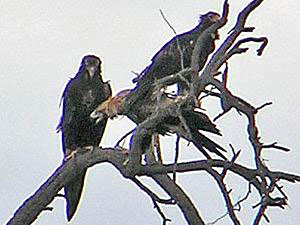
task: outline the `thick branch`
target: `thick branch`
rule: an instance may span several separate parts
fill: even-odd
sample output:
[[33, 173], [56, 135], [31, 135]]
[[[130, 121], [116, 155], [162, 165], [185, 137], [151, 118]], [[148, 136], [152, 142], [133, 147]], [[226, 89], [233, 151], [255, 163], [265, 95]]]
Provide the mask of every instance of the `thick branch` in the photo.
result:
[[181, 210], [186, 220], [189, 225], [205, 225], [204, 221], [201, 218], [197, 210], [191, 200], [185, 192], [176, 184], [174, 182], [168, 175], [154, 175], [150, 176], [154, 179], [157, 184], [158, 184], [174, 199]]
[[[247, 181], [253, 184], [260, 193], [261, 182], [255, 177], [259, 175], [259, 171], [255, 169], [250, 169], [246, 167], [236, 163], [232, 163], [228, 161], [218, 160], [200, 160], [198, 161], [193, 161], [178, 163], [176, 166], [176, 172], [180, 173], [198, 171], [208, 171], [212, 168], [225, 168], [230, 171], [242, 177]], [[174, 169], [174, 164], [168, 164], [160, 165], [156, 164], [151, 166], [143, 166], [140, 171], [137, 175], [141, 176], [144, 175], [151, 176], [154, 174], [162, 174], [173, 173]], [[292, 174], [281, 172], [274, 171], [269, 171], [268, 174], [269, 177], [274, 179], [283, 180], [294, 183], [296, 182], [300, 182], [300, 176]]]
[[8, 221], [7, 225], [24, 225], [31, 224], [37, 217], [54, 199], [59, 191], [62, 187], [77, 175], [73, 172], [77, 166], [84, 168], [86, 168], [96, 164], [97, 163], [107, 162], [111, 161], [118, 169], [123, 169], [123, 165], [122, 163], [125, 159], [125, 155], [119, 152], [113, 151], [113, 149], [109, 149], [105, 151], [101, 151], [98, 147], [98, 149], [88, 153], [81, 155], [76, 155], [76, 158], [74, 160], [70, 160], [58, 167], [54, 172], [38, 189], [35, 193], [26, 200], [23, 203], [15, 212], [13, 217]]
[[[53, 174], [49, 177], [45, 183], [41, 185], [35, 193], [26, 200], [24, 202], [16, 211], [7, 224], [12, 225], [24, 224], [23, 225], [31, 224], [37, 217], [53, 200], [57, 195], [58, 191], [69, 181], [73, 179], [75, 175], [73, 172], [75, 167], [87, 168], [100, 163], [108, 162], [115, 166], [123, 175], [128, 173], [127, 169], [124, 165], [127, 160], [127, 153], [110, 148], [103, 149], [99, 148], [95, 148], [95, 150], [76, 155], [75, 159], [70, 160], [57, 168]], [[179, 186], [174, 183], [168, 176], [162, 174], [173, 173], [174, 169], [175, 169], [173, 164], [162, 165], [154, 164], [155, 165], [140, 166], [138, 175], [142, 176], [146, 175], [151, 177], [165, 189], [169, 194], [179, 205], [187, 217], [192, 218], [197, 218], [198, 224], [202, 221], [196, 209], [191, 207], [191, 202], [187, 195], [183, 193]], [[202, 160], [196, 161], [182, 163], [178, 163], [175, 170], [180, 173], [194, 171], [210, 170], [212, 167], [221, 168], [226, 168], [232, 172], [239, 175], [254, 185], [259, 192], [260, 190], [261, 182], [255, 177], [258, 175], [258, 171], [244, 167], [235, 163], [233, 164], [227, 161], [217, 160]], [[282, 172], [273, 172], [269, 171], [268, 176], [278, 180], [285, 180], [291, 182], [300, 182], [300, 178], [299, 176]], [[181, 193], [180, 196], [176, 194]]]
[[237, 216], [234, 211], [234, 207], [232, 203], [232, 201], [230, 197], [229, 192], [224, 182], [223, 181], [222, 177], [216, 171], [212, 169], [210, 169], [209, 172], [213, 177], [216, 181], [223, 195], [227, 208], [229, 215], [231, 219], [235, 225], [240, 225], [241, 223], [237, 217]]

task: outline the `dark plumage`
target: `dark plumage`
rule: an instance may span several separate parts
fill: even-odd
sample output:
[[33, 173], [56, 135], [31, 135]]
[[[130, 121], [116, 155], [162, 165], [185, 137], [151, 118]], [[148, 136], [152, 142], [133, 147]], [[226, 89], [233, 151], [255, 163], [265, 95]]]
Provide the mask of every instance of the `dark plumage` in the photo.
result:
[[[141, 107], [132, 107], [133, 114], [135, 115], [130, 117], [140, 123], [153, 113], [152, 109], [149, 110], [149, 104], [143, 104], [143, 101], [153, 98], [153, 84], [155, 80], [177, 73], [182, 70], [182, 59], [184, 68], [190, 67], [192, 55], [195, 45], [199, 36], [205, 32], [208, 28], [220, 19], [219, 13], [209, 12], [201, 16], [199, 23], [196, 27], [189, 31], [174, 37], [161, 48], [154, 56], [150, 65], [144, 69], [142, 73], [133, 81], [138, 83], [134, 91], [138, 99], [134, 99], [132, 105], [139, 106]], [[200, 130], [211, 132], [220, 135], [219, 131], [205, 114], [196, 111], [190, 106], [182, 109], [182, 116], [186, 122], [186, 124], [176, 115], [170, 117], [157, 127], [157, 133], [164, 134], [170, 132], [176, 133], [193, 143], [207, 158], [211, 158], [206, 151], [207, 150], [216, 154], [225, 160], [226, 158], [219, 150], [225, 151], [223, 148], [202, 134]], [[215, 40], [219, 38], [217, 31], [205, 39], [199, 55], [199, 72], [204, 66], [208, 57], [215, 49]], [[186, 88], [186, 84], [179, 81], [178, 84], [178, 94], [180, 95], [184, 94], [183, 90]], [[186, 130], [184, 124], [188, 127], [189, 131]], [[156, 102], [154, 102], [154, 111], [156, 106], [155, 107]], [[160, 100], [160, 105], [164, 101]], [[168, 101], [168, 97], [164, 99]]]
[[182, 112], [183, 116], [183, 117], [186, 121], [186, 123], [190, 130], [190, 132], [192, 136], [190, 140], [209, 160], [211, 158], [207, 152], [204, 150], [206, 149], [209, 151], [214, 153], [220, 157], [226, 160], [226, 157], [219, 151], [223, 151], [226, 152], [226, 150], [222, 147], [213, 141], [208, 138], [202, 133], [199, 131], [205, 131], [219, 135], [221, 135], [220, 131], [216, 128], [216, 125], [212, 123], [208, 116], [200, 112], [196, 111], [187, 110]]
[[[108, 82], [103, 82], [101, 74], [101, 60], [97, 57], [92, 55], [88, 55], [83, 58], [78, 72], [75, 77], [70, 79], [64, 90], [62, 98], [63, 102], [63, 110], [61, 120], [58, 126], [58, 130], [62, 131], [62, 144], [64, 156], [65, 158], [74, 152], [78, 147], [99, 146], [108, 119], [101, 120], [97, 125], [89, 116], [92, 111], [100, 104], [106, 100], [111, 96], [111, 88]], [[78, 170], [76, 173], [76, 178], [67, 184], [64, 188], [67, 204], [67, 218], [69, 222], [76, 211], [80, 198], [85, 179], [86, 170]]]
[[[210, 132], [217, 135], [221, 135], [220, 131], [216, 127], [209, 118], [208, 116], [201, 112], [197, 111], [190, 107], [186, 107], [181, 110], [182, 119], [175, 112], [171, 116], [167, 110], [168, 116], [165, 116], [163, 120], [153, 128], [155, 133], [163, 135], [171, 133], [176, 133], [187, 140], [191, 142], [209, 159], [212, 157], [205, 151], [207, 150], [215, 154], [224, 159], [227, 158], [219, 151], [226, 151], [225, 149], [205, 136], [202, 131]], [[124, 107], [128, 96], [129, 98], [132, 90], [123, 90], [106, 102], [98, 106], [91, 114], [91, 118], [100, 121], [105, 117], [113, 118], [124, 113]], [[141, 124], [154, 114], [156, 113], [157, 105], [157, 101], [149, 99], [144, 99], [144, 100], [139, 107], [132, 108], [130, 112], [126, 111], [126, 116], [137, 124]], [[176, 101], [176, 98], [163, 94], [160, 100], [160, 108], [168, 108], [168, 106]], [[150, 136], [144, 143], [145, 145], [149, 145], [152, 140]], [[186, 128], [187, 125], [188, 131]]]
[[[153, 62], [148, 66], [144, 70], [138, 78], [134, 79], [134, 82], [138, 82], [139, 84], [146, 85], [152, 83], [155, 79], [159, 79], [178, 72], [182, 70], [181, 63], [181, 57], [179, 47], [179, 45], [183, 56], [183, 64], [184, 68], [189, 67], [191, 63], [191, 59], [192, 53], [196, 43], [198, 37], [208, 28], [213, 24], [220, 18], [219, 14], [214, 12], [210, 12], [205, 14], [200, 17], [199, 23], [196, 27], [189, 31], [178, 35], [173, 38], [162, 47], [154, 56], [151, 60]], [[218, 33], [212, 34], [203, 44], [206, 46], [202, 50], [199, 56], [199, 71], [203, 68], [206, 62], [209, 55], [214, 51], [215, 47], [214, 41], [218, 38]]]
[[[211, 159], [210, 155], [208, 154], [206, 150], [215, 154], [224, 159], [227, 158], [219, 151], [227, 151], [222, 147], [210, 139], [205, 136], [201, 131], [205, 131], [219, 135], [221, 135], [220, 131], [216, 127], [216, 125], [212, 123], [208, 116], [203, 113], [191, 109], [187, 109], [182, 111], [182, 117], [184, 121], [180, 120], [180, 119], [177, 115], [171, 116], [165, 119], [165, 121], [157, 126], [157, 132], [163, 135], [170, 132], [179, 134], [180, 136], [193, 143], [197, 148], [206, 158]], [[185, 125], [187, 126], [189, 130], [186, 129]]]

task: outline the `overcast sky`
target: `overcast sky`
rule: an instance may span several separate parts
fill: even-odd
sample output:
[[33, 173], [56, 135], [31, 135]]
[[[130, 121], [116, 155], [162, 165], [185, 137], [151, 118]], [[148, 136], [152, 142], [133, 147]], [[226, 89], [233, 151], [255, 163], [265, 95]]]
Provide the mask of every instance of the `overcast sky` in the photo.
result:
[[[167, 18], [179, 33], [189, 30], [197, 24], [199, 15], [212, 10], [221, 12], [222, 0], [190, 0], [184, 1], [159, 0], [105, 1], [101, 0], [67, 1], [0, 0], [0, 63], [0, 141], [1, 145], [0, 184], [0, 224], [6, 223], [18, 206], [36, 190], [61, 163], [62, 155], [60, 135], [54, 131], [60, 116], [59, 101], [66, 82], [77, 72], [82, 57], [87, 54], [95, 54], [102, 59], [104, 80], [111, 80], [114, 92], [133, 86], [130, 81], [134, 76], [131, 71], [139, 72], [149, 64], [151, 58], [158, 49], [174, 35], [160, 16], [158, 9], [162, 9]], [[300, 137], [299, 75], [300, 5], [294, 0], [285, 1], [265, 1], [249, 18], [247, 25], [256, 27], [254, 36], [268, 36], [269, 43], [262, 57], [256, 57], [255, 52], [257, 45], [253, 44], [248, 53], [242, 56], [235, 56], [229, 63], [229, 87], [233, 93], [246, 99], [256, 107], [271, 100], [273, 104], [258, 113], [259, 132], [263, 142], [270, 143], [277, 141], [282, 145], [293, 149], [289, 154], [268, 149], [263, 156], [272, 169], [287, 171], [300, 174]], [[134, 185], [121, 177], [117, 170], [106, 164], [90, 168], [86, 181], [86, 185], [79, 209], [70, 225], [81, 225], [100, 224], [105, 225], [160, 224], [161, 220], [148, 197]], [[179, 182], [194, 200], [205, 221], [211, 222], [226, 212], [222, 198], [213, 180], [204, 173], [191, 173], [179, 177]], [[216, 122], [223, 134], [223, 138], [213, 138], [227, 148], [230, 142], [237, 149], [242, 149], [241, 162], [251, 167], [253, 163], [253, 152], [246, 136], [246, 118], [233, 111]], [[286, 192], [289, 196], [289, 207], [285, 210], [271, 209], [267, 211], [274, 225], [286, 224], [293, 225], [300, 221], [300, 197], [299, 184], [283, 183]], [[134, 126], [127, 118], [120, 118], [110, 122], [102, 142], [102, 146], [112, 146], [127, 131]], [[43, 212], [34, 224], [39, 225], [67, 224], [65, 217], [65, 201], [58, 197], [51, 205], [55, 209], [51, 212]], [[230, 22], [220, 33], [223, 40], [234, 23], [238, 12], [250, 1], [246, 0], [235, 1], [230, 0]], [[238, 176], [231, 176], [227, 180], [232, 188], [235, 202], [246, 193], [247, 185]], [[239, 214], [242, 221], [249, 224], [255, 212], [251, 207], [260, 200], [254, 190], [253, 195], [243, 207], [245, 211]], [[183, 141], [182, 145], [181, 160], [203, 158], [200, 154]], [[177, 207], [169, 207], [165, 211], [166, 215], [173, 220], [172, 225], [186, 224]], [[219, 102], [213, 99], [204, 101], [203, 105], [212, 118], [220, 112]], [[174, 149], [171, 138], [166, 138], [169, 144], [164, 147], [165, 158], [170, 161], [173, 157]], [[230, 223], [226, 217], [217, 224], [223, 225]], [[146, 178], [145, 183], [152, 185]]]

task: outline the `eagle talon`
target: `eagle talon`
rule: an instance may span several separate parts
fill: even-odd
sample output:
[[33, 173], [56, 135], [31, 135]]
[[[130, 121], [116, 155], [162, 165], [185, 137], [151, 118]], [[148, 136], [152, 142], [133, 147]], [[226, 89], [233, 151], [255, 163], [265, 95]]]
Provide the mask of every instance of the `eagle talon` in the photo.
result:
[[76, 155], [78, 152], [77, 150], [73, 150], [75, 151], [70, 151], [72, 152], [64, 157], [64, 161], [67, 161], [71, 159], [74, 159]]
[[93, 152], [95, 148], [95, 146], [86, 146], [85, 145], [84, 150]]
[[129, 162], [129, 161], [128, 157], [123, 163], [124, 166], [127, 166]]

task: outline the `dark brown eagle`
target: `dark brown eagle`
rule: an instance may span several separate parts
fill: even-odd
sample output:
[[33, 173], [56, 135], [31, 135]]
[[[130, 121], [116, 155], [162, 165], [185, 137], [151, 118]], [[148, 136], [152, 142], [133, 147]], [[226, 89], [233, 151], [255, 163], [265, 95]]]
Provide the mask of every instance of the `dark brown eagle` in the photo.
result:
[[[164, 45], [153, 57], [150, 65], [143, 70], [140, 75], [133, 81], [138, 83], [128, 96], [131, 108], [127, 112], [132, 120], [138, 124], [144, 121], [155, 112], [157, 102], [153, 98], [155, 88], [153, 84], [155, 81], [179, 72], [184, 68], [190, 67], [192, 55], [196, 42], [200, 35], [207, 31], [208, 28], [217, 22], [221, 18], [219, 14], [214, 12], [208, 12], [200, 17], [198, 25], [190, 31], [177, 35]], [[220, 135], [219, 131], [209, 118], [205, 114], [196, 111], [194, 105], [189, 105], [181, 109], [183, 118], [186, 124], [182, 124], [182, 120], [175, 115], [165, 119], [164, 123], [158, 125], [156, 129], [158, 133], [165, 134], [169, 132], [178, 134], [194, 144], [207, 158], [211, 158], [206, 150], [214, 153], [224, 159], [227, 159], [220, 151], [225, 151], [225, 149], [205, 136], [205, 135], [199, 131], [203, 130]], [[217, 30], [215, 33], [212, 33], [203, 41], [201, 50], [199, 54], [199, 71], [202, 70], [209, 56], [215, 50], [215, 40], [219, 38]], [[163, 94], [160, 98], [160, 104], [168, 104], [176, 99]], [[178, 95], [184, 94], [182, 90], [185, 88], [185, 83], [178, 82]], [[187, 125], [189, 130], [177, 128], [186, 127], [182, 125]], [[119, 106], [116, 108], [123, 108]]]
[[[143, 86], [149, 86], [149, 84], [153, 83], [155, 79], [159, 79], [179, 72], [182, 68], [182, 66], [185, 68], [190, 67], [192, 54], [196, 43], [199, 36], [220, 19], [220, 14], [213, 12], [209, 12], [201, 16], [199, 22], [197, 26], [191, 30], [181, 34], [177, 35], [168, 42], [155, 54], [151, 60], [151, 64], [143, 70], [141, 74], [136, 78], [132, 81], [138, 83]], [[214, 51], [215, 47], [215, 40], [219, 38], [218, 32], [212, 34], [204, 41], [202, 50], [199, 55], [199, 71], [201, 71], [205, 64], [209, 55]], [[183, 60], [183, 66], [181, 62], [181, 61]]]
[[[71, 78], [64, 89], [62, 97], [63, 104], [62, 117], [57, 129], [62, 132], [62, 146], [65, 159], [75, 154], [77, 148], [89, 147], [94, 146], [99, 146], [107, 121], [105, 118], [96, 124], [89, 116], [92, 111], [100, 104], [108, 99], [111, 95], [111, 88], [108, 82], [104, 82], [102, 79], [101, 70], [101, 60], [97, 57], [93, 55], [86, 55], [82, 60], [79, 70], [74, 78]], [[86, 170], [76, 170], [76, 177], [64, 187], [65, 196], [67, 201], [67, 206], [66, 210], [68, 222], [70, 221], [76, 211], [80, 198], [83, 187]]]
[[[184, 119], [185, 124], [183, 122], [176, 114], [165, 117], [163, 121], [154, 128], [154, 132], [158, 134], [165, 135], [171, 133], [176, 133], [181, 137], [194, 144], [197, 148], [206, 158], [211, 159], [211, 157], [207, 151], [211, 152], [226, 160], [226, 158], [221, 151], [226, 152], [224, 148], [207, 137], [201, 132], [204, 131], [209, 132], [217, 135], [221, 135], [219, 129], [217, 129], [215, 124], [211, 121], [207, 115], [192, 108], [182, 108], [182, 116]], [[91, 113], [90, 117], [98, 122], [107, 117], [112, 118], [116, 117], [118, 115], [125, 115], [137, 124], [139, 124], [145, 121], [154, 114], [157, 108], [156, 102], [149, 99], [145, 99], [143, 104], [136, 108], [131, 108], [132, 110], [128, 111], [124, 108], [127, 104], [126, 102], [134, 89], [127, 89], [121, 91], [113, 97], [101, 104]], [[166, 108], [177, 101], [182, 96], [173, 97], [163, 94], [160, 101], [160, 108]], [[144, 140], [144, 145], [149, 145], [151, 142], [151, 136], [148, 140]], [[185, 125], [188, 127], [186, 131]]]

